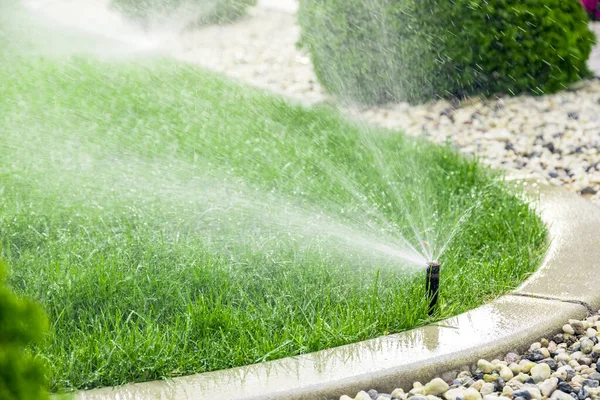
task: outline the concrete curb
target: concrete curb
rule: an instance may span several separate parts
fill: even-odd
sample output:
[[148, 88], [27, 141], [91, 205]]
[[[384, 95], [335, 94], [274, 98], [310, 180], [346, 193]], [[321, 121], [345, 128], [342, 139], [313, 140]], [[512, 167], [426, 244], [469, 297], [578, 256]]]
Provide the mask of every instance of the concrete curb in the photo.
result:
[[[593, 290], [600, 287], [600, 274], [595, 274], [595, 264], [600, 258], [600, 208], [563, 189], [526, 180], [524, 184], [531, 198], [540, 198], [536, 204], [550, 230], [551, 244], [544, 262], [537, 272], [514, 292], [476, 309], [432, 325], [397, 334], [304, 355], [259, 364], [161, 381], [126, 385], [116, 388], [106, 388], [78, 393], [76, 398], [83, 400], [184, 399], [228, 399], [277, 400], [329, 399], [371, 388], [390, 393], [396, 387], [410, 388], [414, 381], [426, 381], [436, 376], [449, 377], [452, 372], [468, 368], [480, 358], [491, 359], [512, 350], [521, 351], [538, 338], [555, 333], [570, 318], [583, 319], [590, 310], [600, 308], [600, 294], [596, 295]], [[569, 277], [565, 280], [564, 271], [569, 271]]]

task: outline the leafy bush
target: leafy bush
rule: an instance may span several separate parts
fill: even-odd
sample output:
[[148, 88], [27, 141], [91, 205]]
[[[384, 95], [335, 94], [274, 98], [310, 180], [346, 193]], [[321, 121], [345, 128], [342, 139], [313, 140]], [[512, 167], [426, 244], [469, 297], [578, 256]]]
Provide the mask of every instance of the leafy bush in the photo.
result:
[[17, 297], [5, 287], [6, 271], [2, 260], [0, 260], [0, 399], [7, 400], [31, 400], [48, 399], [48, 394], [46, 390], [46, 381], [44, 368], [40, 361], [34, 358], [24, 347], [41, 342], [47, 330], [47, 320], [42, 308], [30, 301]]
[[128, 17], [133, 19], [143, 24], [148, 24], [154, 21], [164, 20], [166, 18], [174, 18], [185, 21], [185, 25], [197, 25], [217, 23], [225, 23], [233, 21], [245, 15], [249, 7], [256, 4], [258, 0], [112, 0], [113, 7], [120, 11]]
[[586, 63], [595, 40], [593, 33], [588, 29], [586, 14], [579, 0], [336, 0], [302, 0], [298, 19], [303, 30], [301, 42], [310, 51], [317, 76], [323, 85], [332, 93], [363, 103], [381, 103], [389, 101], [423, 102], [438, 97], [461, 97], [477, 94], [490, 95], [498, 93], [518, 94], [525, 92], [540, 94], [558, 91], [567, 85], [590, 75]]

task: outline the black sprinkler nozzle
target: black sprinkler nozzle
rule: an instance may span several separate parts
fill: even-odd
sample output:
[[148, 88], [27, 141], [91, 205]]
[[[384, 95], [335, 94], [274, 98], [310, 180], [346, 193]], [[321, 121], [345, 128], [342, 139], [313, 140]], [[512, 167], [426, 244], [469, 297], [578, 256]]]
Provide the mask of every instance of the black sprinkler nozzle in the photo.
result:
[[430, 301], [428, 311], [429, 316], [433, 315], [437, 305], [439, 290], [439, 280], [440, 266], [441, 264], [437, 261], [434, 260], [427, 263], [427, 280], [426, 284], [427, 294]]

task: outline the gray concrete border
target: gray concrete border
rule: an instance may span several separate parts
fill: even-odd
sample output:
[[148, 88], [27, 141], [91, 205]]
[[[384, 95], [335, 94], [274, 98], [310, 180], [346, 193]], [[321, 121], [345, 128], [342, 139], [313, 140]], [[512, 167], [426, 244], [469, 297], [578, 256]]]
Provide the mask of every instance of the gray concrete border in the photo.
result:
[[214, 399], [281, 400], [330, 399], [371, 387], [387, 393], [397, 387], [409, 389], [413, 381], [426, 381], [436, 376], [449, 377], [452, 372], [468, 368], [480, 358], [491, 359], [512, 350], [521, 351], [538, 338], [556, 333], [568, 318], [583, 319], [590, 310], [600, 308], [600, 294], [594, 291], [600, 286], [600, 274], [596, 274], [595, 266], [600, 257], [600, 208], [561, 188], [527, 181], [525, 185], [528, 193], [532, 197], [549, 229], [551, 243], [546, 257], [540, 269], [514, 292], [468, 312], [432, 325], [397, 334], [304, 355], [254, 365], [166, 380], [79, 392], [76, 397], [81, 400], [96, 400], [117, 399], [121, 400]]

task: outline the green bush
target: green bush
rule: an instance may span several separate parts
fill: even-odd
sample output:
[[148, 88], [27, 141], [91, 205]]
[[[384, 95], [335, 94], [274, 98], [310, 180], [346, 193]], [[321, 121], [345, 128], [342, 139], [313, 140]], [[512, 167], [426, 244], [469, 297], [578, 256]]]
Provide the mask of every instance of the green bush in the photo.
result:
[[525, 92], [538, 94], [554, 92], [590, 75], [586, 63], [595, 40], [594, 34], [587, 27], [587, 17], [579, 0], [305, 0], [301, 0], [299, 19], [302, 30], [301, 43], [310, 51], [316, 73], [321, 83], [332, 93], [352, 100], [369, 104], [397, 101], [421, 102], [440, 97], [462, 97], [470, 95], [517, 94]]
[[47, 320], [44, 312], [41, 307], [28, 300], [17, 297], [5, 287], [6, 273], [5, 266], [0, 258], [0, 399], [7, 400], [33, 400], [48, 399], [48, 393], [46, 389], [46, 378], [43, 364], [25, 349], [28, 345], [41, 343], [47, 330]]
[[258, 0], [112, 0], [112, 6], [128, 17], [146, 25], [153, 21], [159, 21], [165, 18], [174, 18], [184, 20], [186, 26], [191, 25], [198, 25], [218, 23], [226, 23], [231, 22], [245, 15], [249, 7], [256, 4]]

